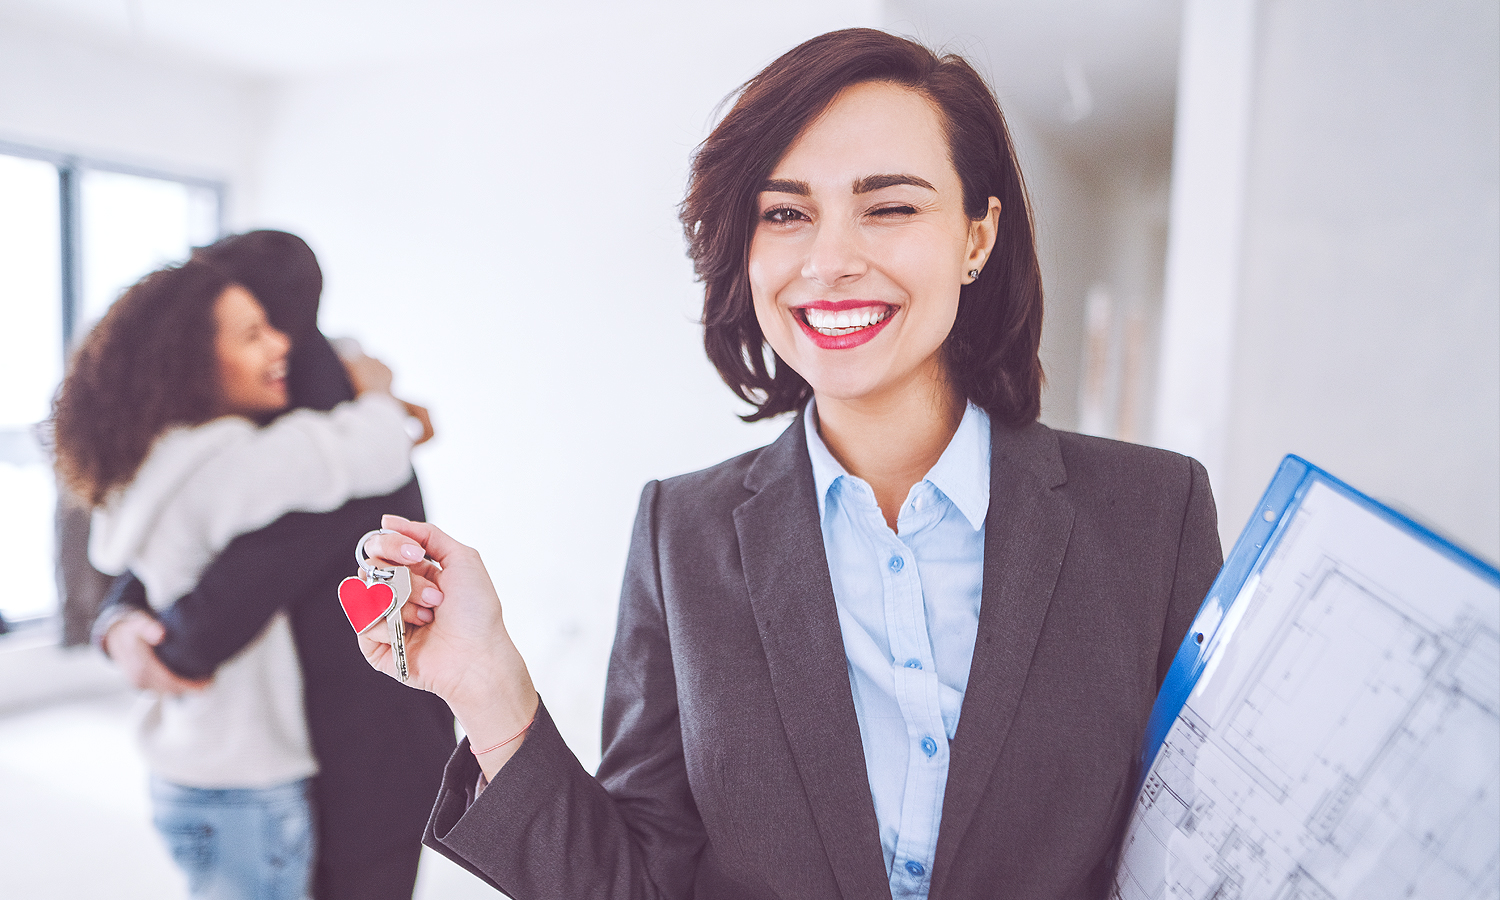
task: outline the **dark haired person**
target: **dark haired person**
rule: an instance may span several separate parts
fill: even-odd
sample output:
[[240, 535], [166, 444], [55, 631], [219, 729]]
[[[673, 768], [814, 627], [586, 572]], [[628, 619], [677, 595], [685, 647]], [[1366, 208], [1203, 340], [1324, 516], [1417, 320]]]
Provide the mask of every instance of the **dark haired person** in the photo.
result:
[[[197, 585], [173, 604], [152, 611], [140, 581], [128, 575], [118, 579], [96, 634], [137, 685], [176, 693], [191, 689], [242, 654], [278, 618], [288, 621], [296, 651], [295, 668], [278, 676], [301, 683], [307, 733], [317, 770], [309, 785], [316, 836], [312, 896], [325, 900], [393, 900], [411, 896], [416, 877], [421, 831], [444, 761], [453, 748], [452, 717], [439, 699], [409, 691], [371, 671], [347, 638], [347, 624], [337, 604], [328, 600], [352, 541], [376, 522], [381, 511], [395, 508], [420, 517], [422, 504], [419, 486], [408, 470], [407, 479], [392, 492], [357, 498], [330, 512], [292, 512], [259, 530], [235, 538], [200, 575]], [[271, 325], [292, 340], [285, 362], [287, 394], [293, 407], [327, 411], [355, 397], [345, 366], [315, 326], [323, 277], [314, 253], [299, 237], [280, 231], [256, 231], [227, 237], [193, 255], [248, 288], [260, 302]], [[297, 560], [279, 569], [272, 590], [265, 579], [245, 575], [268, 548], [290, 548]], [[370, 791], [366, 779], [380, 779], [382, 790]]]
[[[828, 33], [790, 51], [749, 82], [695, 157], [683, 218], [698, 273], [706, 283], [705, 336], [709, 357], [758, 418], [792, 411], [799, 416], [775, 443], [712, 468], [646, 486], [631, 543], [605, 699], [602, 765], [596, 777], [585, 774], [560, 737], [503, 625], [500, 600], [476, 553], [432, 526], [392, 517], [368, 549], [390, 563], [408, 564], [440, 608], [406, 640], [416, 684], [446, 699], [470, 738], [449, 763], [427, 841], [514, 898], [1102, 898], [1133, 792], [1138, 745], [1158, 686], [1220, 564], [1213, 500], [1201, 465], [1166, 452], [1055, 431], [1039, 424], [1041, 288], [1026, 197], [998, 105], [968, 64], [872, 29]], [[360, 638], [371, 664], [391, 672], [389, 644]]]

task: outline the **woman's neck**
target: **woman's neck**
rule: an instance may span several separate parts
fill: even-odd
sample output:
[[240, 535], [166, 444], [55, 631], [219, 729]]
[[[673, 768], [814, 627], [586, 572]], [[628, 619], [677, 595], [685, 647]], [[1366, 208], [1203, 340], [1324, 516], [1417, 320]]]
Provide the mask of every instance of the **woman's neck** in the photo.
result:
[[893, 397], [847, 401], [818, 397], [816, 403], [818, 432], [831, 453], [848, 472], [869, 483], [888, 526], [895, 531], [899, 510], [912, 486], [920, 482], [940, 458], [960, 424], [967, 403], [948, 383], [922, 385], [922, 390], [907, 390]]

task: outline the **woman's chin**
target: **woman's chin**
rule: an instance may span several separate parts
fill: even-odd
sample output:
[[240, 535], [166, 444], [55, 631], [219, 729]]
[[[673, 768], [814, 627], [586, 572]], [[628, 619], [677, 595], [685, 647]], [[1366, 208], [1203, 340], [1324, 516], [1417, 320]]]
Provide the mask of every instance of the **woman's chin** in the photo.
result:
[[825, 367], [802, 376], [811, 385], [818, 403], [825, 405], [835, 404], [875, 411], [894, 409], [930, 408], [933, 404], [935, 389], [940, 397], [951, 389], [940, 371], [920, 367], [913, 371], [872, 370], [870, 366]]
[[890, 393], [888, 386], [873, 382], [866, 378], [844, 376], [820, 378], [816, 381], [808, 380], [813, 387], [814, 395], [819, 403], [827, 404], [860, 405], [865, 403], [878, 402], [880, 398]]

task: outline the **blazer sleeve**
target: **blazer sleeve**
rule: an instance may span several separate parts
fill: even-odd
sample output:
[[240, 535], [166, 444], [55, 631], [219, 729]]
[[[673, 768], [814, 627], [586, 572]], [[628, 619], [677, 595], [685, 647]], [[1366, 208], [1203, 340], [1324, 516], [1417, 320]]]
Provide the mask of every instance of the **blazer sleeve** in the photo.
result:
[[[397, 510], [396, 499], [416, 490], [415, 478], [394, 494], [353, 500], [328, 513], [289, 513], [262, 529], [235, 537], [205, 570], [194, 589], [158, 614], [168, 634], [156, 650], [158, 658], [171, 670], [186, 678], [205, 678], [257, 636], [277, 610], [288, 609], [295, 602], [336, 602], [315, 589], [336, 569], [353, 573], [353, 539], [343, 539], [379, 526], [381, 513]], [[278, 560], [272, 572], [266, 560]]]
[[705, 838], [686, 775], [668, 626], [660, 583], [656, 528], [657, 482], [643, 491], [629, 553], [604, 702], [604, 753], [598, 778], [588, 775], [567, 747], [543, 706], [523, 745], [477, 798], [473, 794], [480, 771], [465, 740], [450, 760], [424, 842], [517, 900], [688, 898]]
[[1157, 663], [1157, 687], [1161, 686], [1181, 644], [1209, 591], [1223, 563], [1222, 552], [1218, 531], [1216, 509], [1206, 470], [1197, 460], [1188, 459], [1190, 466], [1190, 482], [1187, 502], [1180, 529], [1175, 573]]

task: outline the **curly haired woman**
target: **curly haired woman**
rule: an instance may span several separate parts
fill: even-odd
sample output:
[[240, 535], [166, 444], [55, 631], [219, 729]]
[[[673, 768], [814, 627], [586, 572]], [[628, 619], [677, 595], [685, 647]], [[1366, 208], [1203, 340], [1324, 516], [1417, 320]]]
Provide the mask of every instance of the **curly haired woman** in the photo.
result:
[[[263, 527], [290, 511], [333, 510], [352, 498], [387, 493], [411, 479], [406, 409], [389, 394], [391, 372], [373, 359], [349, 364], [358, 398], [327, 413], [299, 410], [263, 425], [288, 405], [286, 374], [290, 340], [270, 324], [257, 298], [213, 265], [197, 260], [150, 274], [124, 294], [80, 345], [57, 397], [53, 417], [58, 471], [67, 484], [96, 508], [90, 555], [97, 567], [113, 574], [129, 569], [143, 582], [153, 607], [163, 608], [193, 588], [203, 570], [235, 536]], [[318, 767], [309, 745], [296, 650], [285, 615], [279, 613], [251, 643], [194, 692], [150, 693], [139, 731], [151, 779], [156, 823], [188, 877], [194, 896], [214, 896], [229, 885], [256, 897], [307, 897], [313, 845], [307, 783]]]

